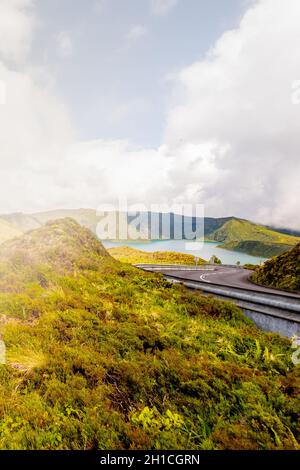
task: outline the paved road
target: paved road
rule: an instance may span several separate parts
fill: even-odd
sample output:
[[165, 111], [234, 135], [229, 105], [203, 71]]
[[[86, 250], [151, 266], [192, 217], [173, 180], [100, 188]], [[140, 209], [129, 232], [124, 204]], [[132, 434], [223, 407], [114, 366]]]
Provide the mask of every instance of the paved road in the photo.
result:
[[249, 279], [252, 272], [241, 267], [225, 266], [205, 266], [193, 267], [189, 266], [137, 265], [137, 267], [148, 271], [159, 272], [165, 276], [165, 278], [171, 281], [177, 280], [181, 282], [190, 289], [199, 289], [205, 295], [212, 295], [226, 300], [230, 300], [238, 305], [245, 313], [249, 317], [262, 329], [279, 333], [287, 337], [300, 336], [300, 294], [291, 293], [277, 289], [273, 289], [255, 285]]
[[164, 271], [163, 266], [160, 272], [161, 272], [169, 275], [192, 280], [200, 281], [212, 284], [217, 284], [229, 287], [235, 287], [272, 294], [284, 294], [285, 296], [298, 297], [300, 298], [300, 294], [290, 294], [285, 291], [255, 285], [248, 279], [251, 275], [252, 271], [245, 269], [241, 267], [239, 268], [224, 266], [218, 266], [214, 267], [208, 267], [194, 271], [184, 271], [173, 269]]

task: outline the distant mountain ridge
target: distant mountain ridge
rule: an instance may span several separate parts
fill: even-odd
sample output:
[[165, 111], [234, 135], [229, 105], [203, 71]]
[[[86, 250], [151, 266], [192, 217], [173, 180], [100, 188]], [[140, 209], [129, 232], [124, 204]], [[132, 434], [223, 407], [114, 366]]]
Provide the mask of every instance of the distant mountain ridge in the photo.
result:
[[287, 251], [297, 244], [300, 240], [298, 237], [285, 234], [270, 229], [264, 226], [242, 219], [232, 218], [224, 223], [223, 225], [216, 230], [206, 235], [207, 238], [212, 240], [221, 242], [223, 243], [222, 248], [228, 249], [236, 251], [245, 252], [254, 256], [259, 256], [270, 257], [278, 255]]
[[16, 213], [0, 215], [0, 219], [5, 221], [15, 228], [23, 232], [41, 227], [42, 226], [49, 221], [67, 218], [72, 218], [81, 224], [89, 228], [94, 232], [96, 231], [96, 227], [99, 220], [97, 216], [96, 210], [90, 209], [69, 209], [63, 210], [54, 210], [29, 214], [21, 213]]
[[23, 232], [23, 231], [19, 229], [5, 220], [0, 219], [0, 243], [2, 243], [13, 238], [20, 236]]
[[[195, 230], [196, 224], [198, 224], [199, 233], [203, 233], [206, 240], [220, 242], [223, 248], [246, 253], [256, 256], [269, 257], [276, 256], [289, 250], [299, 242], [300, 238], [290, 234], [284, 229], [277, 230], [242, 219], [231, 216], [220, 218], [206, 217], [200, 221], [194, 217], [187, 217], [186, 221], [190, 230]], [[50, 221], [70, 217], [96, 234], [97, 226], [101, 218], [94, 209], [62, 209], [31, 214], [17, 213], [0, 215], [0, 242], [13, 238], [29, 230], [38, 228]], [[136, 240], [136, 234], [140, 231], [144, 238], [152, 240], [150, 220], [155, 224], [156, 239], [175, 239], [175, 233], [180, 234], [182, 238], [188, 238], [184, 232], [182, 217], [177, 214], [170, 214], [169, 223], [164, 226], [162, 222], [164, 217], [168, 217], [168, 214], [158, 214], [146, 212], [141, 214], [143, 221], [143, 228], [138, 226], [133, 231]], [[134, 217], [127, 215], [128, 225]]]
[[284, 228], [283, 227], [267, 226], [265, 227], [267, 228], [274, 231], [284, 234], [291, 235], [291, 236], [300, 237], [300, 230]]

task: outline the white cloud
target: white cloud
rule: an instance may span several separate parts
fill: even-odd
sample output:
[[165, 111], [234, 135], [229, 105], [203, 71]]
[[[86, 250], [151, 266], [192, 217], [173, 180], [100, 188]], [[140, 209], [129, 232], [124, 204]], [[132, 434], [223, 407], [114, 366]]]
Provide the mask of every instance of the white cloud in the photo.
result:
[[[110, 202], [123, 195], [136, 202], [160, 203], [189, 202], [204, 203], [208, 215], [237, 215], [264, 222], [299, 227], [300, 135], [300, 107], [292, 104], [292, 84], [300, 78], [300, 65], [297, 55], [291, 52], [300, 41], [298, 22], [300, 15], [300, 1], [288, 0], [285, 4], [280, 0], [261, 0], [247, 12], [238, 28], [223, 35], [204, 60], [182, 70], [174, 79], [174, 101], [168, 115], [165, 142], [157, 149], [140, 148], [125, 141], [108, 141], [78, 142], [66, 108], [54, 95], [50, 86], [39, 84], [29, 65], [29, 49], [21, 46], [25, 36], [30, 43], [35, 26], [34, 14], [29, 1], [12, 0], [10, 4], [11, 30], [7, 26], [6, 35], [11, 38], [6, 50], [4, 42], [0, 47], [0, 77], [6, 86], [6, 104], [0, 106], [0, 162], [1, 168], [0, 211], [35, 210], [59, 207], [95, 207], [104, 202]], [[117, 109], [115, 119], [126, 118], [131, 108], [125, 104]], [[22, 34], [12, 26], [21, 16], [26, 27]], [[0, 1], [0, 19], [9, 2]], [[23, 66], [11, 65], [12, 58]]]
[[47, 167], [47, 174], [43, 171], [37, 174], [31, 173], [30, 184], [34, 186], [39, 196], [36, 202], [35, 209], [39, 209], [47, 201], [47, 208], [60, 207], [92, 207], [96, 208], [103, 203], [116, 203], [119, 197], [126, 197], [130, 202], [150, 204], [161, 203], [169, 204], [196, 201], [201, 201], [201, 193], [199, 193], [198, 179], [200, 172], [207, 181], [207, 185], [214, 184], [217, 179], [214, 167], [215, 150], [214, 146], [185, 144], [176, 150], [164, 145], [156, 149], [148, 149], [134, 145], [126, 141], [117, 141], [98, 140], [90, 142], [75, 143], [67, 148], [62, 159], [55, 162], [53, 168]]
[[33, 0], [0, 0], [0, 59], [9, 60], [10, 63], [24, 61], [27, 57], [30, 50], [33, 34], [35, 21], [33, 13]]
[[133, 43], [135, 42], [146, 35], [147, 33], [147, 28], [143, 25], [138, 24], [133, 26], [132, 26], [127, 35], [126, 38], [129, 41], [127, 42]]
[[59, 164], [63, 160], [66, 150], [73, 141], [74, 137], [72, 128], [65, 107], [53, 95], [51, 91], [36, 84], [33, 78], [21, 72], [11, 71], [0, 63], [0, 74], [7, 84], [7, 96], [6, 103], [0, 107], [0, 150], [1, 181], [0, 194], [0, 207], [2, 211], [18, 210], [24, 207], [36, 207], [52, 200], [52, 182], [59, 174]]
[[[29, 48], [35, 26], [34, 12], [31, 7], [31, 2], [23, 0], [15, 0], [9, 1], [0, 0], [0, 24], [3, 19], [9, 17], [9, 21], [1, 31], [0, 36], [5, 34], [7, 41], [1, 44], [0, 53], [0, 72], [1, 82], [5, 88], [5, 101], [0, 107], [0, 160], [1, 174], [0, 197], [0, 207], [1, 211], [7, 211], [38, 206], [51, 200], [51, 184], [57, 171], [57, 167], [67, 148], [74, 139], [73, 132], [65, 106], [56, 98], [48, 87], [40, 85], [41, 69], [37, 80], [28, 60]], [[24, 26], [16, 29], [15, 25]], [[28, 42], [25, 48], [23, 42]], [[46, 70], [42, 73], [46, 76]]]
[[72, 55], [73, 53], [73, 45], [71, 37], [69, 33], [65, 31], [60, 31], [56, 36], [56, 40], [59, 53], [62, 57], [68, 57]]
[[209, 184], [198, 167], [198, 188], [208, 213], [240, 215], [267, 223], [300, 227], [299, 209], [300, 197], [300, 106], [294, 106], [291, 97], [292, 85], [300, 76], [300, 65], [295, 48], [300, 41], [299, 19], [300, 15], [300, 1], [261, 0], [246, 12], [238, 28], [223, 35], [204, 60], [184, 69], [177, 75], [176, 86], [178, 98], [169, 112], [166, 140], [170, 146], [178, 146], [178, 140], [199, 145], [215, 145], [214, 154], [210, 159], [216, 184]]
[[173, 7], [177, 4], [178, 0], [151, 0], [151, 4], [152, 12], [157, 15], [163, 15], [170, 11]]

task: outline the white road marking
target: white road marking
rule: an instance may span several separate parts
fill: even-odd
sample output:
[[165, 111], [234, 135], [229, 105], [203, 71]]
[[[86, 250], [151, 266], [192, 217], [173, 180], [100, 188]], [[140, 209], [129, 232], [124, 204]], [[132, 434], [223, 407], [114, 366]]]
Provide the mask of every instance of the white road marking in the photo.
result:
[[232, 268], [226, 270], [222, 270], [222, 269], [218, 271], [213, 273], [205, 274], [200, 275], [200, 280], [204, 281], [202, 282], [206, 282], [210, 283], [211, 281], [207, 279], [206, 280], [206, 276], [213, 276], [218, 274], [222, 274], [231, 273], [233, 272]]

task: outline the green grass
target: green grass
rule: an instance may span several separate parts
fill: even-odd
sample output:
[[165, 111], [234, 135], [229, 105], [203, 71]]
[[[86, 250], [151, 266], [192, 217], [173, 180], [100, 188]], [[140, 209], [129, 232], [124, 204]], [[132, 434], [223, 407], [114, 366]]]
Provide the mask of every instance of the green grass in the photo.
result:
[[299, 238], [277, 232], [260, 225], [255, 224], [246, 220], [236, 219], [232, 219], [228, 221], [220, 228], [208, 235], [208, 239], [218, 241], [223, 243], [222, 248], [236, 251], [245, 252], [252, 255], [257, 256], [271, 257], [282, 253], [299, 243]]
[[271, 259], [264, 263], [264, 265], [256, 270], [251, 279], [258, 284], [260, 284], [272, 287], [293, 291], [300, 292], [300, 243], [286, 253]]
[[291, 361], [291, 342], [279, 336], [262, 332], [233, 304], [190, 292], [182, 286], [169, 284], [158, 274], [147, 273], [113, 259], [91, 233], [71, 220], [63, 220], [46, 226], [2, 247], [0, 251], [0, 333], [7, 350], [7, 363], [0, 366], [0, 449], [299, 449], [299, 369]]
[[[196, 265], [195, 258], [193, 255], [169, 251], [165, 252], [147, 252], [129, 247], [125, 246], [123, 247], [115, 247], [108, 249], [109, 254], [116, 259], [122, 262], [132, 264], [168, 264], [191, 265]], [[206, 260], [199, 259], [198, 264], [202, 264], [206, 263]]]

